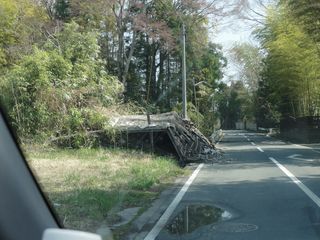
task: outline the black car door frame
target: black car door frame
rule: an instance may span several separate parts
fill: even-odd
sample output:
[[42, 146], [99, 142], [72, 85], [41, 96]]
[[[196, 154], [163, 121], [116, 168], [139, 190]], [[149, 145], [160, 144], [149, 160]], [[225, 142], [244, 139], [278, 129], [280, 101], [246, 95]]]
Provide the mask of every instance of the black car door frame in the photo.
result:
[[10, 129], [3, 112], [0, 107], [0, 239], [13, 240], [25, 239], [40, 240], [45, 229], [50, 228], [58, 228], [62, 227], [44, 195], [41, 190], [26, 161], [19, 146], [18, 145], [13, 133]]

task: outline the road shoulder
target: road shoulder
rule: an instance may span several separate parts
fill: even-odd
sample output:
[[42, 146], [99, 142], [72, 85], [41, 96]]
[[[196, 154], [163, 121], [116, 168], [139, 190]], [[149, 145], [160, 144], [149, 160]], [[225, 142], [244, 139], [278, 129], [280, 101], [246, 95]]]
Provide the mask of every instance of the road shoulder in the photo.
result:
[[131, 233], [127, 239], [144, 239], [168, 207], [173, 200], [181, 189], [192, 173], [196, 169], [199, 164], [190, 164], [185, 167], [190, 171], [189, 175], [182, 176], [177, 178], [172, 186], [166, 189], [160, 194], [159, 198], [155, 200], [152, 204], [150, 208], [149, 208], [137, 218], [132, 222]]

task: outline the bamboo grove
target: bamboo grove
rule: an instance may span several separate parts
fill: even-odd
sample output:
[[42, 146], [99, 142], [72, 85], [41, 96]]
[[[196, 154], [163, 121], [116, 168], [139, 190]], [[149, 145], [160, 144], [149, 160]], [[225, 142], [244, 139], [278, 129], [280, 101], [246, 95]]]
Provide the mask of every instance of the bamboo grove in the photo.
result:
[[[255, 21], [253, 35], [257, 41], [253, 44], [247, 43], [243, 43], [235, 44], [231, 52], [234, 60], [239, 68], [239, 73], [238, 77], [239, 83], [231, 85], [231, 89], [239, 95], [238, 99], [247, 99], [238, 104], [243, 110], [236, 110], [241, 113], [233, 119], [233, 123], [238, 119], [253, 119], [261, 127], [278, 127], [280, 121], [287, 118], [294, 119], [299, 117], [312, 116], [319, 116], [320, 112], [320, 83], [319, 79], [320, 75], [320, 17], [318, 13], [320, 9], [320, 1], [312, 1], [304, 0], [300, 1], [288, 0], [281, 0], [277, 1], [265, 1], [270, 4], [263, 5], [263, 14], [259, 13], [256, 14], [257, 19], [250, 19], [250, 21]], [[233, 112], [230, 108], [227, 112]]]
[[319, 45], [320, 41], [319, 34], [320, 33], [319, 16], [318, 12], [320, 8], [320, 1], [296, 1], [286, 0], [277, 3], [268, 9], [265, 24], [256, 31], [256, 35], [262, 47], [261, 52], [263, 56], [261, 63], [262, 68], [260, 76], [257, 94], [257, 100], [259, 108], [257, 112], [258, 123], [267, 126], [277, 124], [281, 118], [293, 118], [307, 116], [316, 116], [320, 114], [320, 83], [319, 79], [320, 75], [320, 58]]

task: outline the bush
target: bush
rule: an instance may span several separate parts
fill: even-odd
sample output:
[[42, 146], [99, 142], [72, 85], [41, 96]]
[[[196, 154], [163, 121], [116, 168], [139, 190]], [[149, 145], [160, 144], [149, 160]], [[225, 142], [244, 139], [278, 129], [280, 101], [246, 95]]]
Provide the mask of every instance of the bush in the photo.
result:
[[108, 106], [117, 102], [123, 89], [119, 81], [105, 71], [103, 62], [99, 57], [99, 49], [96, 32], [82, 32], [79, 26], [73, 22], [65, 25], [64, 29], [46, 43], [42, 50], [35, 47], [32, 54], [23, 58], [19, 64], [12, 69], [1, 79], [0, 86], [4, 88], [0, 99], [6, 106], [12, 122], [21, 138], [31, 138], [37, 135], [49, 136], [74, 135], [71, 145], [78, 146], [92, 144], [91, 138], [87, 139], [88, 131], [106, 128], [106, 118], [94, 109], [98, 106]]

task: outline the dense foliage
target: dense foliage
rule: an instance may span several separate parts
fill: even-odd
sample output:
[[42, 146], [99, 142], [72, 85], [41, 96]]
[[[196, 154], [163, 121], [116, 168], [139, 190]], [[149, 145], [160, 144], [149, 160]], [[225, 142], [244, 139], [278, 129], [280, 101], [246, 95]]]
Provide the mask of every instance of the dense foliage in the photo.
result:
[[293, 118], [304, 116], [310, 116], [319, 115], [319, 108], [320, 100], [319, 89], [320, 63], [318, 31], [316, 26], [318, 15], [313, 14], [314, 10], [317, 6], [310, 6], [309, 1], [280, 1], [276, 6], [270, 8], [264, 26], [257, 31], [257, 35], [265, 52], [265, 56], [262, 64], [263, 68], [259, 85], [259, 107], [260, 105], [259, 114], [261, 121], [268, 125], [276, 123], [282, 118], [288, 117]]
[[[265, 15], [258, 13], [259, 18], [256, 22], [260, 23], [253, 32], [259, 44], [235, 44], [231, 52], [238, 69], [238, 78], [243, 84], [246, 90], [236, 90], [237, 97], [233, 96], [231, 91], [235, 91], [235, 86], [241, 86], [236, 81], [225, 89], [224, 99], [220, 107], [223, 120], [229, 121], [228, 126], [232, 127], [238, 119], [253, 119], [261, 127], [278, 127], [281, 119], [288, 118], [292, 119], [305, 116], [319, 116], [320, 96], [320, 84], [319, 80], [320, 72], [320, 56], [319, 45], [320, 41], [319, 16], [319, 3], [307, 1], [279, 0], [265, 7]], [[246, 109], [245, 115], [241, 114], [240, 108]], [[235, 106], [226, 106], [232, 102]], [[240, 97], [245, 92], [246, 98]], [[232, 101], [233, 97], [238, 101]], [[248, 99], [243, 101], [240, 99]]]
[[0, 84], [1, 90], [0, 99], [21, 139], [48, 138], [52, 139], [72, 137], [71, 146], [79, 146], [91, 143], [86, 136], [94, 131], [106, 129], [106, 108], [125, 103], [130, 106], [135, 105], [141, 106], [145, 112], [154, 113], [179, 110], [181, 103], [181, 26], [185, 24], [187, 31], [186, 37], [188, 77], [187, 81], [190, 116], [202, 130], [209, 134], [214, 124], [207, 124], [216, 120], [218, 115], [214, 110], [213, 97], [222, 76], [222, 69], [227, 63], [222, 54], [221, 47], [208, 41], [209, 16], [217, 17], [227, 11], [218, 3], [209, 3], [203, 0], [189, 1], [180, 1], [164, 0], [160, 1], [130, 0], [90, 1], [68, 0], [0, 0]]
[[80, 134], [92, 130], [104, 129], [103, 123], [106, 119], [95, 110], [95, 108], [115, 103], [119, 96], [122, 90], [122, 86], [116, 78], [108, 75], [104, 68], [104, 63], [99, 57], [99, 47], [97, 43], [97, 34], [93, 32], [81, 32], [80, 26], [73, 22], [64, 26], [63, 30], [47, 40], [41, 49], [35, 46], [30, 54], [23, 57], [19, 60], [18, 64], [12, 67], [2, 79], [2, 99], [12, 121], [18, 132], [19, 136], [27, 137], [33, 135], [43, 135], [47, 134], [62, 135], [68, 135], [76, 133]]

